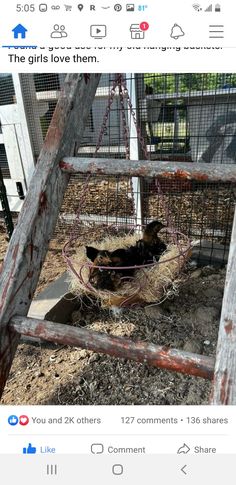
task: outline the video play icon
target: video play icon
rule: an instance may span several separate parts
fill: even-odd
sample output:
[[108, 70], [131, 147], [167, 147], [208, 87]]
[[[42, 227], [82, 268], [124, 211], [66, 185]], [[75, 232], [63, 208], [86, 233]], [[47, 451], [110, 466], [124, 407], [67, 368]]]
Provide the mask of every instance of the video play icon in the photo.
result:
[[106, 37], [107, 33], [107, 29], [106, 25], [91, 25], [90, 28], [90, 36], [96, 39], [101, 39], [105, 37]]

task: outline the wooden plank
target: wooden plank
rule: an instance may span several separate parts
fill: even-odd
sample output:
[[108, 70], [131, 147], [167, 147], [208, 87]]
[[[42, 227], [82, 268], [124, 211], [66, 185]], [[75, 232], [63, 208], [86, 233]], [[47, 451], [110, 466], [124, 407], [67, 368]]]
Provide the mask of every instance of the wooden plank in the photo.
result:
[[236, 405], [236, 209], [235, 211], [231, 240], [225, 286], [222, 308], [221, 318], [219, 331], [217, 349], [212, 398], [211, 403], [218, 405]]
[[23, 335], [32, 336], [63, 345], [69, 345], [83, 348], [121, 358], [129, 359], [139, 362], [144, 362], [159, 368], [163, 368], [168, 370], [201, 377], [208, 379], [212, 379], [214, 368], [214, 358], [196, 354], [140, 341], [136, 342], [123, 337], [117, 337], [84, 329], [74, 327], [67, 325], [18, 316], [14, 316], [11, 320], [10, 327]]
[[[26, 183], [28, 188], [29, 183], [34, 170], [35, 162], [33, 152], [32, 142], [29, 134], [29, 130], [27, 121], [25, 101], [23, 96], [22, 87], [22, 83], [21, 79], [22, 75], [17, 73], [13, 73], [12, 76], [15, 91], [17, 106], [19, 117], [20, 123], [16, 124], [15, 126], [17, 142], [18, 142], [21, 159], [21, 163], [23, 167], [23, 171]], [[29, 78], [33, 84], [33, 75], [27, 77]], [[36, 119], [35, 113], [33, 113], [33, 119]], [[38, 122], [40, 123], [40, 119]]]
[[128, 160], [74, 157], [66, 157], [61, 161], [60, 166], [63, 171], [69, 173], [89, 173], [103, 175], [110, 175], [150, 177], [158, 177], [170, 179], [175, 178], [181, 180], [185, 179], [194, 180], [201, 182], [236, 182], [236, 164], [218, 165], [203, 163], [194, 163], [170, 162], [158, 161], [136, 160], [126, 161]]
[[69, 74], [67, 78], [59, 99], [42, 149], [39, 158], [17, 225], [10, 242], [0, 278], [0, 397], [3, 390], [17, 346], [19, 336], [10, 329], [8, 325], [9, 321], [13, 314], [27, 315], [28, 310], [35, 291], [42, 266], [47, 252], [49, 241], [54, 230], [66, 187], [69, 179], [69, 175], [62, 173], [59, 167], [59, 161], [67, 154], [72, 153], [75, 139], [80, 144], [88, 115], [94, 98], [100, 75], [96, 74], [87, 75]]

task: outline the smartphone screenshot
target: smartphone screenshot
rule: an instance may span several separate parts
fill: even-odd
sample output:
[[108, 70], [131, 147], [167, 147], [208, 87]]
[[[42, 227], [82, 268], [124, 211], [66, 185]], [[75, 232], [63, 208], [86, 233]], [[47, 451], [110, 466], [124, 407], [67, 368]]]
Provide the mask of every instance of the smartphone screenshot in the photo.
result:
[[229, 0], [220, 3], [204, 1], [131, 2], [103, 0], [65, 3], [61, 0], [29, 3], [14, 0], [0, 7], [0, 418], [0, 463], [2, 476], [11, 485], [17, 480], [27, 485], [65, 484], [69, 482], [90, 485], [94, 483], [140, 485], [144, 482], [183, 485], [222, 484], [223, 480], [234, 485], [236, 422], [235, 410], [236, 398], [236, 73], [235, 3]]

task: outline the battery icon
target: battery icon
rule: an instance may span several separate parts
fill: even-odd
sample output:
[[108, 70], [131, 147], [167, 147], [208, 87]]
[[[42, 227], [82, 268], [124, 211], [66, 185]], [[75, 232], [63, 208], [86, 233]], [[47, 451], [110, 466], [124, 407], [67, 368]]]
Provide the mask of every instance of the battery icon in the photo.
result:
[[48, 7], [47, 8], [47, 4], [43, 4], [43, 3], [39, 5], [39, 11], [42, 12], [46, 12]]

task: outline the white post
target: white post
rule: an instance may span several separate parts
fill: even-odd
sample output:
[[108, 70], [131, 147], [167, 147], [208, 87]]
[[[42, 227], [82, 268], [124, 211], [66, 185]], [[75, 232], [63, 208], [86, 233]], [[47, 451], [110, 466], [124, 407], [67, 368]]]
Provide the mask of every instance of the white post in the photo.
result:
[[[139, 142], [137, 136], [137, 132], [135, 124], [132, 116], [129, 111], [128, 119], [128, 123], [130, 131], [130, 160], [140, 160], [139, 147]], [[142, 216], [141, 193], [141, 189], [140, 178], [136, 177], [132, 177], [132, 185], [136, 217], [136, 224], [142, 226]], [[137, 117], [138, 100], [137, 97], [135, 73], [126, 73], [126, 81], [127, 87], [130, 97], [131, 102]]]
[[25, 109], [24, 100], [21, 83], [20, 74], [16, 73], [12, 74], [15, 91], [17, 106], [19, 116], [20, 124], [16, 126], [16, 132], [19, 145], [19, 149], [21, 158], [22, 165], [22, 169], [25, 179], [26, 187], [28, 186], [32, 175], [34, 170], [35, 164], [29, 131], [26, 113]]

